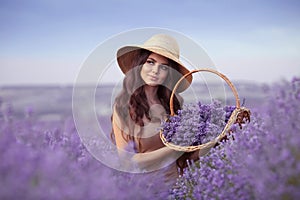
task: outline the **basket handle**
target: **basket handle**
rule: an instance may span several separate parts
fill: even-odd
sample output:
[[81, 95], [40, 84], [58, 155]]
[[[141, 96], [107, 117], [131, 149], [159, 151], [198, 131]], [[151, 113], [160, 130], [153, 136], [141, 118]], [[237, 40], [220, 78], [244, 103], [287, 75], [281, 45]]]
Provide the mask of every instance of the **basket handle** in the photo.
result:
[[175, 93], [181, 82], [184, 79], [188, 76], [194, 73], [200, 72], [204, 71], [213, 73], [217, 75], [223, 79], [225, 80], [225, 81], [230, 87], [235, 97], [236, 101], [236, 107], [239, 108], [240, 108], [240, 99], [239, 99], [237, 91], [235, 87], [229, 79], [223, 74], [215, 70], [207, 68], [203, 68], [199, 69], [193, 70], [181, 77], [175, 85], [171, 94], [170, 101], [170, 115], [173, 116], [175, 115], [174, 109], [174, 105], [173, 102]]

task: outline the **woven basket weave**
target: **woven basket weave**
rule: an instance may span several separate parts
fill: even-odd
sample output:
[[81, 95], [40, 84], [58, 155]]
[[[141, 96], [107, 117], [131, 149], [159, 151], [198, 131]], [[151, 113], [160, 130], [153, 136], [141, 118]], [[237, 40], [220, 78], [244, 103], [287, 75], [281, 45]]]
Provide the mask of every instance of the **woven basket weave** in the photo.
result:
[[209, 142], [200, 145], [194, 146], [184, 146], [176, 145], [167, 141], [163, 134], [163, 130], [160, 131], [160, 137], [164, 145], [168, 147], [177, 151], [190, 152], [198, 150], [208, 150], [216, 145], [219, 141], [223, 139], [230, 130], [231, 126], [235, 123], [239, 123], [239, 124], [243, 123], [243, 119], [245, 118], [249, 120], [250, 120], [250, 110], [244, 107], [240, 107], [240, 100], [236, 89], [230, 80], [223, 74], [217, 71], [211, 69], [205, 68], [200, 68], [202, 69], [193, 70], [181, 77], [175, 85], [170, 98], [170, 116], [175, 116], [174, 107], [173, 102], [175, 93], [181, 82], [183, 80], [188, 76], [189, 76], [194, 73], [206, 71], [206, 72], [210, 72], [215, 74], [222, 78], [228, 84], [232, 91], [234, 95], [236, 102], [236, 107], [233, 111], [229, 119], [222, 132], [215, 138]]

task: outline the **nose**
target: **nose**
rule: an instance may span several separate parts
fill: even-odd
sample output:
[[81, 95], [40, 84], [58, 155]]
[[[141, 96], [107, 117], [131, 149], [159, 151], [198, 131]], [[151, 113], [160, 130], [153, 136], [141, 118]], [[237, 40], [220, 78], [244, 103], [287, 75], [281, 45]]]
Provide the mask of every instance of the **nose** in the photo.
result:
[[156, 64], [152, 66], [152, 73], [157, 74], [159, 73], [159, 66], [160, 65]]

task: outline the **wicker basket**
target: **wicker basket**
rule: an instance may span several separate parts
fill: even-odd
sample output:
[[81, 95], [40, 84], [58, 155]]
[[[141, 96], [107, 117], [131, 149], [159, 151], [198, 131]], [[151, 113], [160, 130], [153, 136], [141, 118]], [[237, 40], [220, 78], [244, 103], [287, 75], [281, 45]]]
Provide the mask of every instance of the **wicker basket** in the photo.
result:
[[170, 116], [174, 116], [175, 115], [173, 103], [175, 93], [181, 82], [183, 80], [188, 76], [192, 75], [191, 74], [204, 71], [213, 73], [224, 79], [231, 89], [235, 97], [236, 103], [236, 107], [233, 111], [229, 119], [222, 132], [215, 138], [209, 142], [200, 145], [194, 146], [182, 146], [176, 145], [167, 141], [164, 136], [162, 129], [160, 132], [160, 137], [165, 146], [178, 151], [189, 152], [200, 150], [207, 151], [211, 148], [215, 146], [218, 142], [222, 140], [230, 130], [231, 126], [235, 123], [237, 123], [241, 126], [242, 123], [244, 123], [244, 119], [248, 120], [249, 122], [250, 118], [250, 110], [244, 107], [240, 107], [240, 100], [236, 89], [230, 80], [223, 74], [217, 71], [211, 69], [205, 68], [200, 68], [202, 69], [193, 70], [181, 77], [175, 85], [170, 98]]

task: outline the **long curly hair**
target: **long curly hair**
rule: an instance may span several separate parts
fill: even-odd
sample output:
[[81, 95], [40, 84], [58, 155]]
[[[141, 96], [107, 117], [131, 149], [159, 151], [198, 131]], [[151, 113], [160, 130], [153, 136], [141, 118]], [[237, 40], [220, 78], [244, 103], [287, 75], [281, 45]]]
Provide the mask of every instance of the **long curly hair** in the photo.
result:
[[[127, 72], [123, 81], [123, 86], [121, 91], [115, 99], [114, 107], [121, 121], [121, 131], [126, 127], [129, 133], [125, 133], [122, 131], [122, 135], [126, 142], [132, 142], [136, 145], [135, 150], [139, 153], [141, 149], [140, 139], [143, 133], [142, 131], [134, 135], [133, 134], [135, 125], [144, 126], [143, 118], [145, 117], [150, 120], [150, 113], [149, 115], [150, 106], [147, 100], [144, 87], [145, 83], [142, 79], [140, 75], [141, 69], [143, 65], [146, 61], [149, 56], [152, 52], [142, 49], [137, 51], [137, 55], [135, 59], [132, 64], [132, 69]], [[169, 101], [172, 91], [172, 90], [178, 79], [178, 74], [174, 73], [169, 73], [163, 85], [159, 85], [157, 93], [160, 102], [168, 114], [170, 114], [170, 108]], [[181, 108], [183, 100], [179, 94], [176, 94], [174, 100], [174, 112]], [[178, 64], [168, 58], [169, 66], [177, 71], [178, 69]], [[111, 136], [114, 142], [114, 135], [112, 130]], [[138, 141], [138, 144], [135, 142]]]

